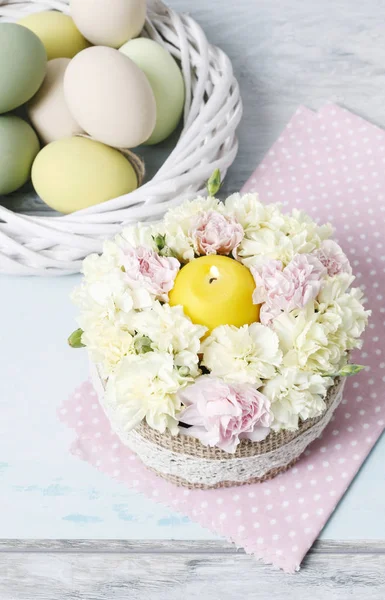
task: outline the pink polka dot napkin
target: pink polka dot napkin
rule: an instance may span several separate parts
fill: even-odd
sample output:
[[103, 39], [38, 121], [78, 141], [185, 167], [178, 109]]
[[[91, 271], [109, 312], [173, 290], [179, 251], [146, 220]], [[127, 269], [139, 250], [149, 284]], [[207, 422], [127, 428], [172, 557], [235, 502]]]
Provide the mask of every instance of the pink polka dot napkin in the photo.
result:
[[367, 365], [368, 370], [347, 381], [344, 399], [323, 436], [313, 444], [294, 468], [272, 480], [261, 484], [207, 491], [178, 488], [149, 472], [111, 430], [90, 383], [84, 383], [60, 409], [60, 419], [77, 432], [72, 451], [81, 458], [111, 476], [184, 514], [263, 560], [290, 572], [297, 570], [304, 556], [315, 540], [384, 428], [385, 422], [384, 384], [385, 380], [385, 249], [383, 239], [385, 208], [385, 132], [334, 105], [327, 105], [316, 114], [304, 108], [300, 108], [276, 143], [244, 187], [243, 192], [258, 191], [262, 200], [269, 202], [281, 202], [289, 208], [302, 208], [317, 220], [332, 222], [336, 229], [336, 236], [351, 260], [360, 285], [364, 288], [368, 298], [368, 306], [373, 312], [363, 350], [354, 357], [355, 361]]

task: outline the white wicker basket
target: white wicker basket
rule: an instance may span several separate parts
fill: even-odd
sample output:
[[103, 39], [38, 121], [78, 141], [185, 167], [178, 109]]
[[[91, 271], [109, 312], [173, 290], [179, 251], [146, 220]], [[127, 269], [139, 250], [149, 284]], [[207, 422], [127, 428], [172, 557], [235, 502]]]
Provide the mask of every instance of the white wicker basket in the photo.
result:
[[[113, 236], [123, 225], [141, 220], [158, 218], [169, 208], [204, 191], [205, 183], [215, 169], [219, 168], [223, 177], [238, 151], [235, 131], [242, 115], [242, 105], [239, 90], [229, 58], [219, 49], [209, 44], [200, 26], [189, 15], [179, 15], [158, 0], [149, 0], [148, 16], [143, 34], [162, 44], [181, 62], [186, 89], [183, 131], [175, 148], [153, 178], [133, 192], [102, 204], [64, 216], [39, 216], [16, 213], [0, 205], [0, 272], [21, 275], [59, 275], [79, 272], [83, 258], [92, 252], [101, 252], [103, 239]], [[52, 9], [69, 13], [68, 0], [0, 0], [0, 21], [14, 21], [29, 13]]]

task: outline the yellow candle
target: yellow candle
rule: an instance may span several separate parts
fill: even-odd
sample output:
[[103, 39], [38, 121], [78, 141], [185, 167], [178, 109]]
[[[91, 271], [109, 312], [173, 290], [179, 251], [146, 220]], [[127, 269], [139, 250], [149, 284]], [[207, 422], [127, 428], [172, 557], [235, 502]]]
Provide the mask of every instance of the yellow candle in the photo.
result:
[[228, 257], [217, 255], [210, 255], [195, 259], [183, 267], [179, 272], [176, 278], [174, 287], [169, 294], [170, 306], [182, 305], [185, 313], [194, 323], [206, 326], [210, 331], [221, 325], [233, 325], [239, 327], [259, 320], [259, 305], [254, 305], [252, 301], [252, 295], [255, 288], [255, 282], [248, 268], [237, 261]]

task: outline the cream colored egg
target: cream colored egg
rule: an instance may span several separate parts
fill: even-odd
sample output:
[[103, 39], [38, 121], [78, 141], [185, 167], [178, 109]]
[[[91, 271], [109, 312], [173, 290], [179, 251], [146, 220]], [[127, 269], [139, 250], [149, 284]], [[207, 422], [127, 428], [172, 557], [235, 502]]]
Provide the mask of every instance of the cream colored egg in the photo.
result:
[[71, 17], [60, 12], [56, 11], [43, 11], [28, 15], [20, 19], [18, 23], [34, 32], [40, 39], [45, 47], [48, 59], [49, 60], [62, 57], [71, 58], [81, 51], [89, 46], [89, 44], [76, 27]]
[[124, 156], [117, 150], [95, 141], [82, 137], [74, 137], [60, 140], [47, 145], [37, 156], [32, 167], [32, 182], [37, 193], [46, 204], [58, 211], [64, 213], [69, 213], [95, 205], [120, 196], [130, 192], [137, 188], [138, 183], [136, 174], [132, 166]]
[[58, 58], [48, 62], [46, 76], [42, 85], [38, 92], [27, 105], [27, 110], [29, 118], [35, 130], [38, 134], [42, 142], [46, 144], [66, 137], [70, 137], [83, 132], [83, 131], [72, 116], [67, 106], [64, 95], [64, 88], [63, 84], [65, 71], [71, 59], [63, 58]]
[[127, 41], [139, 35], [144, 25], [146, 14], [146, 0], [70, 0], [70, 9], [72, 17], [78, 28], [85, 37], [88, 40], [95, 45], [110, 46], [108, 47], [118, 48]]
[[127, 57], [117, 50], [105, 47], [91, 47], [78, 54], [67, 67], [64, 78], [64, 89], [66, 101], [73, 118], [92, 138], [114, 147], [132, 148], [146, 141], [152, 134], [156, 121], [156, 104], [154, 94], [144, 73]]

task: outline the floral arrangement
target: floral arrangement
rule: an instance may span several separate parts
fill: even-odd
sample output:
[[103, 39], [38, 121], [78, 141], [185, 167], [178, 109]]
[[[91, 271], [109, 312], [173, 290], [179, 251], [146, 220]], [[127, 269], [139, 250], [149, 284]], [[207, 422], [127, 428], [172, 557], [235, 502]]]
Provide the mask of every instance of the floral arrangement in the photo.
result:
[[72, 346], [86, 346], [106, 383], [106, 401], [118, 416], [120, 427], [128, 432], [144, 419], [152, 429], [196, 437], [204, 444], [233, 453], [242, 438], [260, 442], [272, 431], [297, 430], [302, 421], [319, 416], [326, 410], [325, 398], [336, 377], [356, 373], [363, 367], [349, 364], [350, 351], [361, 346], [361, 338], [370, 312], [364, 309], [362, 290], [352, 286], [354, 279], [349, 261], [337, 243], [330, 239], [332, 226], [318, 224], [298, 209], [286, 215], [279, 204], [262, 204], [256, 194], [233, 194], [222, 203], [215, 196], [215, 176], [210, 184], [214, 191], [207, 197], [200, 197], [168, 211], [161, 222], [139, 224], [126, 228], [112, 241], [106, 241], [102, 255], [91, 254], [83, 263], [84, 279], [72, 296], [80, 309], [79, 328], [68, 340]]

